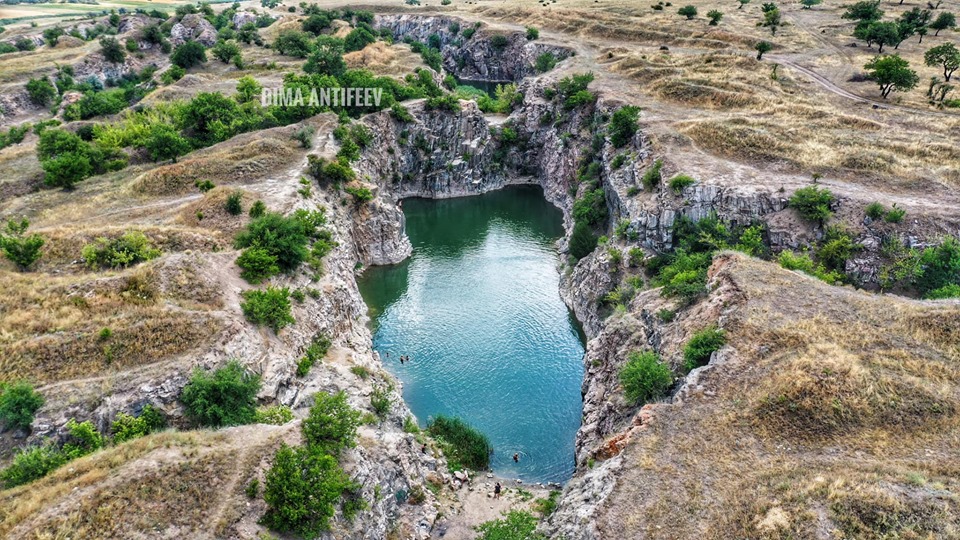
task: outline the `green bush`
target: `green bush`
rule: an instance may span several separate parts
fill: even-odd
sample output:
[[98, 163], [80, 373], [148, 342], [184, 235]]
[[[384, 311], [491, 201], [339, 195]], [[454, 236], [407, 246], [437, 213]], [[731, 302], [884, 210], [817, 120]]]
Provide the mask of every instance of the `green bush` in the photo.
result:
[[236, 261], [236, 263], [241, 269], [241, 277], [252, 284], [258, 284], [264, 280], [281, 272], [276, 257], [272, 255], [265, 249], [258, 247], [252, 247], [243, 251]]
[[126, 267], [158, 257], [161, 252], [157, 249], [153, 248], [148, 238], [141, 231], [127, 231], [121, 236], [113, 239], [99, 238], [93, 243], [85, 246], [82, 250], [82, 257], [88, 266], [93, 269]]
[[68, 461], [59, 449], [51, 445], [44, 445], [23, 450], [15, 455], [12, 463], [0, 473], [0, 478], [5, 488], [10, 488], [25, 484], [45, 476]]
[[276, 332], [295, 321], [291, 314], [291, 304], [289, 298], [289, 289], [268, 287], [263, 290], [249, 290], [242, 293], [243, 300], [240, 307], [247, 319], [257, 325], [265, 325], [271, 328]]
[[29, 221], [25, 218], [18, 222], [14, 220], [8, 221], [5, 232], [0, 234], [0, 249], [6, 258], [15, 264], [20, 270], [25, 271], [37, 261], [41, 255], [40, 249], [45, 243], [44, 239], [38, 234], [26, 235], [26, 231], [29, 226]]
[[535, 68], [538, 73], [545, 73], [552, 70], [558, 62], [557, 57], [552, 53], [546, 52], [537, 56], [535, 63]]
[[373, 194], [371, 190], [364, 186], [348, 186], [344, 190], [354, 198], [354, 203], [359, 206], [373, 199]]
[[657, 159], [651, 167], [646, 170], [642, 178], [642, 183], [646, 191], [651, 191], [660, 183], [661, 179], [662, 160]]
[[855, 250], [859, 249], [858, 245], [854, 243], [853, 238], [845, 231], [836, 227], [828, 227], [827, 231], [821, 244], [816, 253], [818, 259], [827, 269], [842, 273], [845, 271], [846, 263]]
[[884, 216], [884, 220], [889, 223], [901, 223], [906, 213], [906, 209], [898, 208], [894, 203], [894, 207], [887, 211]]
[[282, 532], [292, 532], [306, 538], [315, 538], [328, 529], [330, 520], [334, 516], [337, 504], [344, 493], [356, 487], [339, 465], [334, 457], [309, 447], [291, 448], [284, 443], [276, 454], [270, 468], [266, 473], [264, 495], [268, 508], [261, 521], [263, 525]]
[[66, 425], [68, 435], [61, 449], [61, 451], [68, 461], [79, 458], [92, 453], [104, 447], [105, 441], [103, 437], [90, 421], [78, 422], [74, 419], [70, 419]]
[[259, 376], [248, 371], [238, 361], [231, 361], [211, 373], [198, 368], [194, 371], [189, 382], [183, 389], [179, 400], [184, 404], [186, 416], [199, 426], [208, 427], [219, 427], [248, 424], [254, 422], [256, 417], [256, 395], [260, 389], [261, 382]]
[[684, 368], [688, 371], [707, 364], [708, 363], [712, 353], [720, 349], [726, 342], [726, 337], [724, 331], [720, 329], [715, 325], [711, 325], [695, 333], [684, 347], [683, 351], [684, 357]]
[[685, 17], [689, 20], [693, 19], [698, 13], [696, 6], [688, 5], [683, 7], [678, 10], [678, 14], [679, 14]]
[[254, 219], [258, 218], [262, 216], [266, 213], [266, 207], [262, 200], [257, 200], [252, 204], [250, 209], [248, 213], [250, 217]]
[[790, 270], [800, 271], [817, 278], [830, 284], [838, 284], [843, 282], [844, 276], [842, 273], [832, 270], [827, 269], [825, 266], [816, 264], [806, 252], [796, 254], [788, 250], [783, 250], [778, 257], [778, 261], [781, 267]]
[[347, 52], [358, 51], [363, 49], [369, 44], [374, 43], [377, 39], [376, 35], [366, 28], [361, 26], [353, 29], [344, 39], [344, 50]]
[[691, 300], [706, 291], [706, 279], [707, 271], [712, 261], [712, 253], [706, 252], [690, 253], [683, 249], [679, 249], [667, 258], [669, 262], [661, 267], [654, 281], [654, 285], [661, 286], [663, 295], [680, 297], [687, 300]]
[[114, 443], [118, 444], [142, 437], [154, 432], [160, 431], [166, 427], [166, 420], [162, 412], [150, 405], [146, 405], [139, 416], [135, 416], [121, 412], [117, 414], [111, 426], [111, 433], [113, 437]]
[[306, 376], [313, 365], [325, 357], [332, 343], [329, 337], [320, 334], [315, 336], [311, 343], [306, 349], [303, 357], [298, 361], [297, 368], [297, 375], [301, 377]]
[[490, 37], [489, 41], [492, 47], [497, 50], [502, 50], [506, 48], [509, 44], [509, 40], [505, 35], [497, 34]]
[[57, 90], [54, 86], [46, 77], [36, 79], [30, 79], [26, 85], [26, 89], [31, 100], [35, 104], [41, 106], [46, 106], [53, 102], [58, 94]]
[[238, 234], [234, 243], [235, 247], [239, 249], [248, 248], [258, 248], [265, 251], [276, 259], [276, 263], [281, 271], [290, 271], [295, 269], [307, 258], [309, 253], [307, 247], [309, 239], [301, 222], [294, 218], [283, 216], [277, 213], [269, 212], [250, 222], [244, 231]]
[[925, 296], [929, 293], [954, 284], [960, 284], [960, 243], [955, 237], [948, 237], [939, 245], [926, 248], [922, 251], [919, 257], [920, 271], [913, 282], [921, 294]]
[[924, 298], [929, 299], [939, 299], [960, 298], [960, 284], [949, 284], [929, 292], [924, 295]]
[[261, 407], [255, 411], [255, 423], [277, 425], [283, 425], [293, 420], [294, 416], [292, 410], [288, 407], [281, 405]]
[[29, 430], [36, 412], [45, 403], [42, 395], [34, 390], [33, 386], [25, 382], [17, 382], [10, 384], [0, 384], [0, 420], [7, 429], [20, 429]]
[[658, 399], [664, 395], [673, 383], [673, 377], [669, 367], [660, 362], [658, 355], [654, 351], [631, 352], [628, 361], [620, 371], [619, 378], [623, 386], [626, 399], [632, 404], [649, 402]]
[[576, 221], [585, 223], [592, 226], [596, 226], [604, 222], [608, 216], [608, 210], [604, 190], [601, 188], [587, 191], [578, 199], [574, 203], [572, 211], [572, 215]]
[[638, 119], [640, 111], [639, 107], [627, 105], [622, 107], [615, 112], [612, 117], [609, 128], [609, 134], [612, 144], [617, 148], [624, 146], [630, 142], [638, 130]]
[[597, 245], [598, 239], [589, 225], [582, 221], [576, 221], [571, 236], [569, 246], [569, 252], [575, 259], [579, 260], [593, 252]]
[[426, 110], [444, 110], [452, 112], [458, 112], [460, 109], [460, 104], [459, 100], [455, 94], [443, 94], [443, 95], [432, 97], [428, 97], [425, 103]]
[[681, 174], [674, 177], [669, 181], [669, 186], [676, 194], [680, 194], [685, 188], [690, 186], [696, 183], [696, 180], [690, 176]]
[[493, 447], [486, 436], [459, 418], [437, 415], [428, 424], [427, 431], [444, 446], [448, 461], [448, 467], [452, 470], [467, 468], [475, 470], [485, 470], [489, 465], [489, 458], [493, 451]]
[[538, 521], [531, 513], [524, 511], [510, 510], [503, 518], [485, 522], [477, 526], [478, 535], [476, 540], [546, 540], [546, 536], [536, 531]]
[[225, 206], [226, 211], [231, 215], [239, 215], [243, 212], [242, 205], [243, 192], [239, 191], [235, 191], [228, 195], [226, 199]]
[[175, 161], [178, 157], [187, 153], [191, 150], [190, 142], [180, 134], [177, 130], [170, 126], [163, 124], [156, 124], [150, 127], [150, 130], [143, 142], [142, 147], [146, 149], [154, 162], [161, 161], [169, 159]]
[[218, 40], [211, 50], [212, 55], [217, 59], [224, 63], [229, 63], [233, 61], [233, 59], [241, 54], [241, 49], [236, 43], [230, 40]]
[[314, 397], [314, 401], [307, 418], [303, 420], [301, 427], [306, 445], [328, 455], [337, 456], [345, 449], [355, 447], [356, 431], [360, 424], [361, 413], [353, 408], [348, 404], [346, 394], [341, 391], [333, 394], [318, 392]]
[[535, 40], [539, 38], [539, 31], [537, 28], [528, 26], [526, 29], [526, 39], [530, 41]]
[[370, 398], [371, 407], [372, 407], [376, 415], [381, 419], [386, 417], [392, 406], [392, 401], [390, 398], [390, 387], [377, 386], [372, 392]]
[[886, 208], [882, 204], [878, 202], [873, 202], [865, 207], [865, 212], [866, 216], [874, 220], [877, 220], [883, 217], [886, 212]]
[[175, 48], [170, 57], [171, 63], [185, 70], [207, 61], [204, 45], [195, 41], [188, 41]]
[[821, 189], [814, 186], [810, 186], [801, 188], [794, 192], [789, 201], [789, 206], [797, 210], [800, 215], [805, 219], [822, 224], [832, 215], [830, 208], [835, 199], [832, 193], [826, 188]]
[[112, 63], [120, 63], [124, 62], [126, 55], [124, 49], [116, 39], [111, 37], [104, 37], [99, 40], [101, 47], [101, 52], [105, 60]]

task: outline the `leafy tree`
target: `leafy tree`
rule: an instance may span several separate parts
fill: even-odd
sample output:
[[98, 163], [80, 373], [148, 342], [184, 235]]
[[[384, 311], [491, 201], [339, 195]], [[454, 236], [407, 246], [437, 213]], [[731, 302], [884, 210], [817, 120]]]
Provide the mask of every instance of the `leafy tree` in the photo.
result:
[[20, 429], [29, 430], [36, 412], [45, 403], [42, 395], [34, 390], [33, 386], [25, 382], [16, 382], [16, 383], [0, 385], [0, 420], [7, 429]]
[[319, 36], [316, 41], [316, 48], [310, 55], [307, 62], [304, 67], [305, 72], [331, 76], [336, 77], [341, 77], [347, 69], [346, 63], [343, 58], [344, 50], [344, 41], [331, 36]]
[[762, 26], [771, 28], [772, 35], [775, 35], [778, 27], [781, 25], [781, 12], [775, 4], [771, 3], [764, 3], [762, 6], [763, 17]]
[[901, 40], [899, 27], [897, 23], [893, 22], [873, 22], [868, 25], [861, 31], [855, 33], [856, 37], [862, 39], [868, 43], [868, 45], [875, 43], [879, 45], [878, 52], [882, 52], [884, 45], [897, 45]]
[[318, 392], [314, 397], [314, 403], [311, 407], [309, 415], [303, 422], [301, 427], [306, 444], [324, 453], [334, 456], [338, 456], [342, 450], [355, 446], [356, 431], [361, 423], [361, 413], [351, 407], [347, 402], [346, 394], [342, 391], [333, 394]]
[[262, 94], [262, 87], [252, 76], [244, 76], [239, 79], [237, 83], [237, 92], [235, 99], [240, 103], [246, 103], [256, 99]]
[[864, 66], [871, 78], [877, 82], [880, 87], [882, 97], [887, 98], [892, 91], [908, 91], [916, 87], [919, 81], [918, 75], [909, 67], [909, 63], [897, 55], [884, 55], [872, 59]]
[[620, 371], [619, 378], [624, 389], [626, 399], [632, 404], [648, 402], [662, 397], [673, 383], [673, 377], [669, 367], [660, 362], [658, 355], [654, 351], [631, 352], [628, 361]]
[[0, 233], [0, 249], [6, 258], [15, 263], [21, 271], [25, 271], [41, 257], [40, 248], [46, 243], [39, 234], [25, 235], [26, 230], [29, 226], [29, 221], [24, 217], [21, 221], [10, 220], [7, 224], [5, 233]]
[[707, 13], [707, 16], [710, 20], [709, 25], [714, 26], [718, 25], [718, 24], [723, 17], [723, 13], [718, 10], [712, 10]]
[[932, 15], [929, 10], [924, 10], [915, 7], [901, 14], [897, 24], [899, 29], [901, 40], [905, 40], [912, 35], [920, 32], [921, 29], [925, 29], [929, 23]]
[[48, 106], [58, 95], [57, 90], [45, 76], [38, 79], [30, 79], [26, 85], [26, 89], [32, 102], [40, 106]]
[[155, 162], [170, 159], [174, 161], [181, 155], [188, 153], [191, 149], [190, 142], [171, 126], [157, 123], [150, 126], [149, 131], [144, 141], [143, 146], [148, 152], [151, 158]]
[[827, 188], [821, 189], [811, 185], [807, 187], [801, 188], [794, 192], [789, 201], [789, 206], [797, 210], [800, 215], [804, 218], [821, 224], [829, 218], [832, 214], [830, 207], [835, 199], [832, 193]]
[[751, 0], [738, 0], [738, 11], [740, 8], [741, 10], [744, 5], [748, 4]]
[[207, 60], [204, 46], [200, 43], [195, 41], [188, 41], [175, 48], [170, 57], [171, 62], [175, 65], [185, 69], [185, 70], [205, 62]]
[[51, 47], [56, 45], [60, 36], [64, 35], [63, 29], [57, 26], [45, 29], [42, 34], [44, 38]]
[[241, 308], [246, 318], [255, 324], [268, 326], [277, 332], [284, 327], [295, 322], [290, 312], [291, 308], [288, 288], [281, 288], [268, 287], [263, 290], [249, 290], [242, 293], [243, 300], [241, 304]]
[[960, 66], [960, 52], [954, 44], [949, 43], [930, 48], [924, 55], [925, 65], [932, 67], [942, 67], [945, 80], [949, 82], [953, 74]]
[[572, 211], [575, 221], [581, 221], [589, 225], [594, 226], [598, 225], [608, 217], [608, 210], [606, 202], [605, 193], [601, 187], [597, 189], [585, 192], [582, 197], [575, 201], [573, 207]]
[[32, 40], [25, 37], [21, 37], [16, 40], [14, 44], [17, 50], [22, 51], [32, 51], [36, 49], [36, 45]]
[[357, 51], [376, 41], [376, 36], [369, 30], [365, 27], [361, 26], [352, 30], [344, 39], [344, 47], [347, 52]]
[[809, 9], [813, 7], [822, 3], [822, 0], [801, 0], [801, 3], [803, 7], [802, 9]]
[[312, 37], [305, 32], [296, 30], [283, 30], [274, 41], [273, 48], [279, 53], [288, 56], [299, 58], [307, 58], [313, 49]]
[[576, 221], [571, 236], [569, 247], [569, 252], [575, 259], [579, 260], [593, 252], [597, 245], [598, 239], [589, 224], [583, 221]]
[[218, 92], [200, 92], [187, 104], [183, 111], [182, 119], [185, 129], [200, 141], [204, 145], [212, 144], [229, 138], [234, 132], [233, 122], [240, 116], [238, 103], [224, 96]]
[[754, 48], [757, 52], [757, 60], [761, 60], [763, 55], [773, 49], [773, 45], [769, 42], [765, 41], [760, 41], [755, 44]]
[[82, 257], [87, 265], [93, 269], [108, 268], [119, 268], [126, 267], [155, 258], [160, 255], [160, 250], [153, 248], [148, 238], [141, 231], [127, 231], [121, 236], [111, 239], [102, 237], [98, 238], [92, 243], [82, 247]]
[[198, 425], [206, 427], [219, 427], [248, 424], [254, 422], [256, 406], [256, 395], [259, 391], [261, 382], [259, 376], [247, 370], [238, 362], [234, 360], [222, 367], [210, 372], [197, 368], [193, 373], [190, 380], [181, 392], [180, 401], [184, 404], [186, 415]]
[[212, 55], [223, 63], [230, 63], [236, 56], [240, 55], [241, 51], [240, 47], [235, 42], [228, 40], [218, 40], [211, 50]]
[[627, 105], [620, 108], [612, 115], [609, 131], [612, 144], [616, 147], [619, 148], [630, 142], [638, 130], [638, 126], [637, 122], [640, 111], [639, 107]]
[[880, 20], [883, 16], [883, 11], [879, 9], [879, 1], [869, 0], [862, 0], [848, 7], [841, 16], [843, 19], [872, 22]]
[[960, 241], [953, 237], [947, 237], [940, 245], [926, 248], [921, 253], [919, 259], [920, 272], [914, 280], [914, 283], [921, 293], [926, 296], [931, 293], [952, 285], [960, 284]]
[[328, 12], [312, 13], [302, 24], [302, 29], [317, 36], [321, 35], [323, 31], [330, 27], [332, 19]]
[[55, 187], [61, 187], [65, 189], [71, 189], [74, 184], [92, 175], [94, 170], [91, 162], [88, 156], [80, 153], [68, 153], [43, 161], [41, 165], [45, 172], [44, 180], [46, 184]]
[[686, 17], [687, 20], [691, 20], [697, 16], [698, 12], [697, 8], [691, 4], [686, 6], [682, 7], [678, 10], [678, 14]]
[[938, 36], [940, 31], [943, 30], [956, 27], [956, 18], [954, 14], [949, 12], [941, 12], [938, 17], [928, 26], [936, 31], [934, 35]]
[[298, 267], [308, 256], [307, 244], [309, 239], [302, 223], [293, 218], [285, 217], [279, 214], [270, 212], [250, 222], [246, 229], [237, 235], [234, 245], [238, 248], [260, 248], [276, 259], [276, 263], [282, 271], [289, 271]]
[[104, 37], [100, 39], [101, 51], [106, 61], [113, 63], [122, 63], [125, 59], [126, 53], [121, 45], [115, 38], [109, 37]]
[[345, 492], [355, 488], [354, 484], [340, 467], [334, 457], [307, 447], [292, 448], [283, 443], [275, 455], [273, 463], [266, 474], [264, 496], [268, 509], [260, 523], [278, 531], [293, 532], [306, 538], [315, 538], [328, 529], [330, 519], [334, 516], [337, 504]]

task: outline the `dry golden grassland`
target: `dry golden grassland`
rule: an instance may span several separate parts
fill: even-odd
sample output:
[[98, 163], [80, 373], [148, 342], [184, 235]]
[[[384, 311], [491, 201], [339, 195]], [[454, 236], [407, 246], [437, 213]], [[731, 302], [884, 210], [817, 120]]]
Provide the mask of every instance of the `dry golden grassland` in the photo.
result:
[[687, 396], [682, 404], [656, 405], [652, 421], [634, 434], [625, 451], [624, 470], [600, 520], [601, 532], [625, 538], [884, 538], [950, 538], [960, 530], [960, 464], [954, 452], [960, 440], [960, 306], [955, 302], [922, 302], [874, 295], [835, 286], [740, 255], [726, 254], [714, 264], [711, 303], [720, 309], [730, 348], [719, 363], [698, 378], [702, 388]]

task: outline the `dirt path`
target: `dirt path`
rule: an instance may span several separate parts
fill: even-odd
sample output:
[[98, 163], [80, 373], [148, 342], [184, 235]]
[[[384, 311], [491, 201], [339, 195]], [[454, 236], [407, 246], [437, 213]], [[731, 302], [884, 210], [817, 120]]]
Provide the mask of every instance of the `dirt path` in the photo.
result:
[[[442, 510], [446, 518], [435, 528], [431, 538], [442, 538], [446, 540], [471, 540], [477, 537], [475, 527], [485, 522], [498, 519], [511, 510], [522, 510], [529, 511], [537, 515], [534, 508], [536, 499], [549, 497], [549, 491], [534, 485], [519, 484], [510, 480], [480, 476], [471, 481], [471, 485], [456, 492], [456, 500], [451, 503], [444, 503]], [[504, 489], [499, 499], [493, 499], [494, 484], [499, 481]]]

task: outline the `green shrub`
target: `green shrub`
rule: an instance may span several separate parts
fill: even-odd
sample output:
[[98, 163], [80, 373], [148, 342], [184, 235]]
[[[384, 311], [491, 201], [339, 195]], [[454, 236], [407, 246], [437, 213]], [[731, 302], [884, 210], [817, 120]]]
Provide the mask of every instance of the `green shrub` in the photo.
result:
[[7, 429], [20, 429], [29, 430], [36, 412], [45, 403], [42, 395], [34, 390], [33, 386], [25, 382], [16, 382], [11, 384], [0, 384], [0, 420]]
[[678, 249], [669, 259], [669, 263], [661, 267], [653, 284], [662, 287], [662, 295], [667, 296], [677, 296], [689, 301], [705, 292], [707, 271], [712, 261], [712, 254], [708, 252], [690, 253], [683, 249]]
[[163, 124], [156, 124], [150, 127], [150, 130], [143, 142], [142, 147], [146, 149], [154, 162], [163, 161], [169, 159], [175, 162], [178, 157], [187, 153], [191, 150], [190, 142], [180, 134], [177, 130], [170, 126]]
[[537, 57], [535, 61], [535, 68], [538, 73], [544, 73], [552, 70], [558, 62], [557, 58], [553, 53], [545, 52]]
[[697, 7], [690, 5], [686, 6], [682, 7], [678, 10], [678, 14], [682, 15], [688, 20], [694, 19], [698, 13]]
[[627, 105], [622, 107], [615, 112], [612, 117], [609, 128], [609, 135], [612, 143], [617, 149], [627, 144], [632, 140], [638, 129], [638, 118], [640, 111], [639, 107]]
[[291, 314], [291, 304], [289, 298], [289, 289], [268, 287], [263, 290], [249, 290], [242, 293], [241, 309], [248, 320], [257, 325], [265, 325], [271, 328], [276, 332], [295, 321]]
[[111, 432], [114, 442], [118, 444], [131, 440], [142, 437], [154, 432], [160, 431], [166, 427], [166, 420], [162, 413], [151, 405], [146, 405], [139, 416], [130, 415], [122, 412], [117, 414], [111, 426]]
[[949, 284], [929, 292], [924, 295], [924, 298], [929, 299], [939, 299], [960, 298], [960, 284], [954, 284]]
[[186, 416], [199, 426], [208, 427], [218, 427], [249, 424], [256, 420], [256, 395], [260, 389], [261, 382], [259, 376], [247, 370], [238, 361], [230, 361], [226, 365], [211, 372], [197, 368], [193, 373], [190, 380], [181, 392], [180, 401], [184, 404]]
[[734, 247], [734, 249], [755, 257], [760, 257], [767, 253], [767, 247], [763, 239], [763, 233], [764, 227], [761, 223], [746, 228], [741, 232], [737, 243]]
[[57, 448], [49, 444], [24, 450], [15, 455], [12, 463], [0, 473], [0, 478], [5, 488], [10, 488], [28, 483], [45, 476], [50, 472], [67, 462], [67, 457]]
[[673, 377], [669, 367], [660, 362], [658, 355], [654, 351], [631, 352], [628, 361], [620, 371], [619, 376], [627, 401], [633, 404], [649, 402], [661, 398], [673, 384]]
[[420, 432], [420, 428], [416, 420], [413, 416], [407, 416], [404, 420], [403, 427], [403, 432], [408, 433], [416, 434]]
[[906, 210], [899, 208], [894, 203], [894, 207], [887, 211], [884, 216], [884, 220], [889, 223], [901, 223], [906, 213]]
[[574, 203], [572, 211], [573, 216], [576, 221], [587, 223], [588, 225], [595, 226], [600, 224], [608, 218], [608, 210], [604, 191], [601, 187], [594, 190], [587, 191], [578, 199]]
[[121, 236], [113, 239], [99, 238], [93, 243], [85, 246], [82, 250], [82, 257], [88, 266], [93, 269], [126, 267], [158, 257], [161, 252], [157, 249], [153, 248], [148, 238], [141, 231], [127, 231]]
[[452, 112], [456, 112], [460, 111], [460, 102], [458, 98], [455, 94], [443, 94], [443, 95], [427, 98], [425, 104], [426, 110], [444, 110]]
[[353, 196], [355, 204], [359, 206], [373, 199], [373, 193], [368, 187], [362, 186], [349, 186], [345, 188], [346, 192]]
[[646, 170], [642, 178], [642, 183], [646, 191], [651, 191], [660, 183], [661, 179], [662, 160], [657, 159], [651, 167]]
[[687, 175], [681, 175], [674, 176], [669, 182], [669, 186], [676, 194], [680, 194], [684, 189], [696, 183], [695, 179]]
[[344, 51], [349, 52], [358, 51], [364, 48], [368, 45], [375, 42], [377, 38], [371, 31], [366, 28], [361, 26], [353, 29], [344, 39]]
[[530, 41], [535, 40], [539, 38], [539, 31], [537, 28], [528, 26], [526, 29], [526, 39]]
[[877, 220], [883, 217], [886, 212], [886, 208], [882, 204], [878, 202], [873, 202], [865, 207], [865, 212], [866, 216], [874, 220]]
[[255, 412], [255, 423], [277, 425], [283, 425], [293, 420], [294, 416], [292, 410], [288, 407], [281, 405], [259, 407]]
[[45, 243], [44, 239], [38, 234], [26, 235], [26, 231], [29, 226], [29, 221], [25, 218], [18, 222], [14, 220], [8, 221], [5, 232], [0, 233], [0, 249], [6, 258], [15, 264], [21, 271], [25, 271], [37, 261], [41, 255], [40, 249]]
[[104, 447], [105, 441], [103, 437], [90, 421], [78, 422], [74, 419], [70, 419], [66, 425], [68, 434], [61, 450], [67, 460], [72, 460], [92, 453]]
[[597, 245], [598, 239], [589, 225], [582, 221], [577, 221], [574, 225], [569, 244], [569, 252], [575, 259], [579, 260], [593, 252]]
[[195, 41], [187, 41], [176, 47], [170, 57], [171, 62], [175, 65], [185, 70], [207, 61], [204, 45]]
[[939, 245], [926, 248], [921, 252], [919, 259], [920, 270], [913, 282], [921, 294], [925, 296], [932, 291], [938, 290], [953, 284], [960, 284], [960, 243], [955, 237], [948, 237]]
[[483, 470], [487, 469], [493, 448], [486, 436], [459, 418], [437, 415], [428, 424], [427, 431], [444, 446], [448, 461], [448, 465], [451, 470], [466, 468], [477, 470]]
[[492, 47], [497, 50], [502, 50], [506, 48], [509, 44], [509, 39], [503, 35], [497, 34], [490, 37], [489, 41]]
[[707, 364], [713, 352], [719, 350], [726, 342], [726, 337], [724, 331], [720, 329], [715, 325], [711, 325], [695, 333], [684, 347], [684, 368], [688, 371]]
[[790, 270], [800, 271], [817, 278], [830, 284], [838, 284], [843, 282], [844, 275], [837, 271], [828, 269], [821, 264], [817, 266], [807, 253], [796, 254], [788, 250], [783, 250], [778, 257], [778, 261], [781, 267]]
[[276, 263], [282, 271], [290, 271], [296, 269], [308, 256], [307, 244], [309, 239], [301, 222], [294, 218], [270, 212], [265, 214], [249, 223], [246, 229], [237, 235], [234, 244], [236, 248], [259, 248], [276, 258]]
[[226, 211], [231, 215], [239, 215], [243, 212], [242, 205], [243, 192], [239, 191], [235, 191], [227, 196], [225, 206]]
[[611, 162], [611, 168], [614, 170], [618, 170], [626, 161], [628, 157], [624, 154], [617, 154]]
[[307, 418], [303, 420], [301, 427], [305, 443], [309, 446], [329, 455], [338, 456], [344, 449], [355, 447], [356, 431], [360, 424], [361, 413], [351, 407], [348, 403], [346, 394], [341, 391], [333, 394], [318, 392], [314, 397], [314, 401]]
[[246, 487], [245, 492], [246, 496], [250, 499], [254, 499], [258, 496], [259, 492], [260, 483], [258, 478], [252, 478]]
[[546, 540], [546, 536], [536, 531], [538, 521], [531, 513], [524, 511], [510, 510], [503, 518], [485, 522], [477, 526], [478, 535], [476, 540]]
[[837, 227], [828, 227], [822, 243], [818, 249], [816, 254], [818, 259], [827, 269], [836, 271], [839, 273], [845, 272], [846, 262], [859, 247], [853, 240], [849, 233]]
[[42, 107], [49, 105], [58, 95], [57, 90], [54, 86], [46, 77], [36, 79], [30, 79], [26, 85], [26, 89], [31, 100], [35, 104]]
[[267, 250], [259, 247], [252, 247], [243, 251], [236, 261], [236, 263], [241, 269], [241, 277], [253, 284], [258, 284], [264, 280], [281, 272], [277, 262], [277, 258], [269, 253]]
[[356, 487], [340, 467], [335, 458], [309, 447], [292, 448], [282, 443], [265, 478], [264, 499], [269, 506], [260, 523], [272, 529], [283, 532], [291, 532], [306, 538], [315, 538], [328, 529], [330, 520], [334, 515], [342, 494]]
[[218, 40], [211, 50], [212, 55], [223, 63], [230, 63], [233, 59], [241, 54], [241, 49], [236, 43], [230, 40]]
[[794, 192], [789, 201], [789, 206], [797, 210], [800, 215], [805, 219], [822, 224], [832, 215], [830, 208], [835, 199], [832, 193], [826, 188], [821, 189], [814, 186], [810, 186], [801, 188]]
[[248, 213], [250, 217], [255, 219], [260, 217], [264, 215], [266, 211], [266, 207], [262, 200], [257, 200], [252, 204], [250, 209]]
[[390, 398], [390, 387], [377, 386], [372, 392], [370, 398], [370, 402], [375, 414], [381, 419], [386, 417], [392, 406], [392, 401]]
[[298, 361], [297, 370], [297, 375], [303, 377], [307, 375], [311, 367], [317, 362], [323, 359], [326, 355], [332, 343], [329, 337], [319, 334], [313, 338], [311, 343], [306, 349], [303, 357]]

